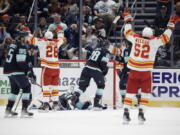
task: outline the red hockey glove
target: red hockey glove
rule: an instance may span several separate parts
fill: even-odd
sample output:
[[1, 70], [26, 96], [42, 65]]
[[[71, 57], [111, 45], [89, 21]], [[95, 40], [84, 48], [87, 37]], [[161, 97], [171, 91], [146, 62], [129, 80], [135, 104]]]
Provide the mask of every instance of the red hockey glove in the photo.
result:
[[125, 9], [123, 13], [124, 21], [126, 23], [130, 22], [134, 19], [133, 18], [130, 12], [126, 9]]
[[168, 28], [173, 29], [174, 29], [177, 22], [180, 21], [180, 17], [175, 14], [171, 15], [171, 16], [167, 25]]

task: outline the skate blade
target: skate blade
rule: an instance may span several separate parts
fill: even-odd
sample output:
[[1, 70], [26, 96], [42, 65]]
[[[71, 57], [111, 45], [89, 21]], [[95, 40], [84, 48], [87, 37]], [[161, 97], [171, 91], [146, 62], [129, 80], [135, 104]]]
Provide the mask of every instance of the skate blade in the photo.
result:
[[48, 110], [38, 110], [39, 113], [48, 113], [50, 111]]
[[60, 107], [56, 107], [51, 110], [55, 111], [60, 111]]
[[20, 118], [33, 118], [33, 115], [29, 116], [25, 115], [21, 115]]
[[143, 125], [145, 121], [141, 120], [138, 120], [138, 124], [141, 125]]
[[5, 115], [4, 118], [17, 118], [19, 116], [17, 115], [13, 116]]
[[96, 111], [102, 111], [104, 109], [97, 107], [93, 107], [93, 110]]
[[129, 125], [130, 121], [125, 120], [124, 119], [122, 124], [125, 125]]

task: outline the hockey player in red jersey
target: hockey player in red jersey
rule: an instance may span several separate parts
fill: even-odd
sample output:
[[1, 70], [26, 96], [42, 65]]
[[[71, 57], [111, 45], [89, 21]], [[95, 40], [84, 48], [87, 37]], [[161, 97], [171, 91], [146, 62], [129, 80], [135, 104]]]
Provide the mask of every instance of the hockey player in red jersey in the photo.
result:
[[151, 90], [152, 84], [152, 76], [151, 72], [153, 68], [155, 57], [157, 51], [160, 46], [165, 45], [169, 42], [172, 32], [173, 28], [174, 29], [175, 25], [180, 18], [176, 15], [172, 15], [167, 25], [167, 28], [163, 34], [158, 37], [154, 37], [153, 35], [153, 31], [150, 27], [145, 27], [142, 32], [142, 35], [136, 34], [132, 29], [131, 21], [134, 19], [132, 17], [128, 10], [125, 10], [123, 14], [124, 18], [125, 25], [124, 34], [126, 39], [132, 43], [132, 47], [127, 66], [131, 71], [130, 70], [127, 86], [127, 93], [124, 102], [124, 112], [123, 117], [124, 123], [129, 123], [131, 119], [130, 118], [129, 108], [132, 106], [133, 100], [138, 91], [138, 88], [141, 88], [141, 96], [139, 108], [138, 118], [139, 122], [143, 122], [146, 120], [144, 116], [144, 112], [145, 108], [148, 104], [152, 89]]
[[41, 79], [41, 83], [43, 90], [43, 104], [42, 109], [44, 110], [48, 110], [49, 108], [49, 102], [52, 101], [53, 101], [53, 103], [52, 107], [54, 110], [58, 110], [58, 104], [59, 86], [59, 77], [60, 71], [59, 67], [58, 50], [59, 47], [64, 44], [64, 40], [65, 41], [63, 37], [57, 39], [53, 39], [53, 34], [51, 31], [47, 31], [45, 34], [44, 38], [38, 39], [40, 38], [32, 37], [30, 39], [31, 44], [37, 45], [40, 51], [40, 60], [42, 68]]

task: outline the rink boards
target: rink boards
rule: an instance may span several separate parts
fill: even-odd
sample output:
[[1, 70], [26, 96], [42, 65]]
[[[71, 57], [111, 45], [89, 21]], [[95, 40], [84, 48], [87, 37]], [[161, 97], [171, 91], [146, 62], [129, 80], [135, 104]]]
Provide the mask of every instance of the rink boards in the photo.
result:
[[[152, 74], [153, 78], [153, 82], [152, 93], [151, 97], [150, 106], [165, 106], [180, 107], [180, 69], [155, 69]], [[81, 73], [81, 69], [71, 68], [69, 69], [65, 68], [61, 68], [60, 79], [59, 87], [60, 89], [60, 94], [64, 93], [62, 92], [72, 91], [78, 87], [78, 83], [80, 74]], [[111, 68], [106, 77], [106, 85], [104, 94], [103, 101], [108, 104], [113, 104], [113, 96], [117, 97], [116, 101], [120, 100], [119, 93], [119, 79], [117, 75], [116, 76], [116, 83], [113, 82], [114, 77], [113, 76], [113, 69], [112, 70]], [[0, 68], [0, 105], [1, 105], [5, 104], [7, 100], [8, 94], [10, 91], [10, 87], [9, 82], [7, 77], [2, 74], [2, 68]], [[94, 82], [92, 81], [91, 80], [91, 84], [88, 88], [87, 92], [82, 96], [82, 100], [87, 100], [87, 98], [92, 98], [96, 90], [96, 86]], [[41, 92], [41, 88], [37, 86], [33, 85], [32, 86], [32, 91], [33, 97], [34, 97], [38, 96]], [[37, 77], [37, 81], [40, 85], [41, 68], [35, 68], [34, 71]], [[113, 84], [116, 84], [116, 94], [113, 93]]]

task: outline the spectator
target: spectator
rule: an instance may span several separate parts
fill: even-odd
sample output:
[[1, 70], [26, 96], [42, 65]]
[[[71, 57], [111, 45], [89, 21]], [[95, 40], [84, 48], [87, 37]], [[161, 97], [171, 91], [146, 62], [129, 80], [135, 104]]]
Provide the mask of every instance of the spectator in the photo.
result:
[[94, 49], [95, 48], [97, 44], [97, 40], [99, 40], [96, 38], [98, 37], [93, 34], [93, 30], [92, 26], [87, 26], [86, 31], [84, 35], [82, 35], [82, 41], [83, 47], [89, 46], [93, 48]]
[[67, 0], [67, 5], [69, 9], [69, 12], [72, 13], [76, 14], [80, 11], [79, 10], [76, 0]]
[[62, 17], [62, 22], [66, 23], [69, 27], [70, 25], [78, 22], [79, 20], [79, 15], [76, 13], [71, 13], [69, 9], [69, 6], [68, 5], [64, 5], [62, 8], [61, 19]]
[[22, 15], [28, 16], [30, 7], [31, 7], [30, 3], [27, 2], [29, 1], [23, 0], [11, 0], [11, 5], [13, 6], [11, 6], [9, 14], [13, 16], [13, 15], [18, 16], [24, 14]]
[[83, 17], [84, 23], [92, 24], [93, 22], [93, 18], [91, 9], [87, 6], [83, 6]]
[[[78, 59], [79, 59], [79, 48], [72, 48], [66, 51], [69, 58], [70, 59], [75, 59], [73, 60]], [[88, 52], [90, 51], [84, 48], [82, 48], [82, 52], [81, 59], [87, 59], [87, 57], [88, 57], [90, 52]]]
[[3, 23], [0, 23], [0, 44], [3, 43], [5, 38], [10, 37], [10, 35], [6, 30], [6, 28]]
[[8, 33], [12, 32], [11, 31], [10, 26], [11, 28], [11, 22], [12, 24], [11, 17], [7, 14], [3, 14], [5, 15], [1, 16], [1, 20], [4, 25], [5, 26]]
[[48, 8], [48, 3], [50, 3], [50, 0], [39, 0], [38, 3], [38, 5], [39, 11], [43, 12], [45, 9], [47, 11], [48, 10], [47, 6]]
[[71, 25], [65, 32], [65, 36], [67, 39], [68, 44], [67, 49], [69, 49], [73, 47], [73, 48], [77, 48], [79, 44], [79, 29], [77, 24], [71, 24]]
[[115, 12], [117, 9], [117, 3], [115, 1], [111, 0], [101, 0], [97, 2], [94, 7], [94, 14], [99, 17], [103, 18], [105, 25], [106, 32], [108, 33], [110, 27], [109, 27], [112, 23], [115, 16]]
[[48, 11], [50, 16], [52, 16], [56, 14], [60, 14], [61, 10], [61, 3], [57, 0], [51, 0], [49, 4], [48, 5]]
[[45, 17], [41, 17], [39, 20], [39, 26], [38, 24], [39, 28], [38, 26], [37, 38], [38, 37], [42, 38], [44, 35], [48, 28], [48, 23], [47, 25], [46, 18]]
[[67, 28], [67, 25], [65, 23], [61, 22], [61, 16], [57, 14], [55, 15], [54, 16], [54, 23], [49, 25], [48, 30], [53, 32], [55, 35], [64, 36], [64, 32]]
[[106, 37], [106, 32], [104, 28], [103, 18], [102, 20], [102, 18], [94, 17], [94, 26], [93, 27], [95, 35], [99, 38], [97, 39], [105, 39]]
[[172, 5], [171, 7], [172, 3], [171, 5], [172, 0], [157, 0], [157, 13], [160, 14], [160, 12], [159, 8], [160, 10], [163, 5], [167, 7], [167, 13], [168, 19], [170, 17], [171, 13]]
[[96, 0], [84, 0], [84, 5], [87, 6], [88, 6], [92, 11], [96, 2]]
[[10, 8], [10, 4], [8, 0], [0, 0], [0, 15], [4, 14], [8, 12]]
[[31, 33], [30, 29], [27, 23], [26, 22], [26, 16], [22, 15], [19, 17], [19, 23], [16, 25], [15, 30], [14, 37], [20, 36], [18, 35], [20, 34], [24, 34]]
[[39, 0], [38, 3], [38, 11], [37, 12], [39, 17], [43, 17], [48, 18], [49, 17], [49, 13], [48, 15], [49, 12], [48, 9], [48, 5], [50, 2], [50, 0]]
[[155, 36], [161, 35], [164, 31], [166, 28], [167, 22], [168, 24], [169, 17], [167, 13], [167, 7], [163, 5], [160, 9], [160, 13], [157, 14], [154, 21], [155, 29]]

